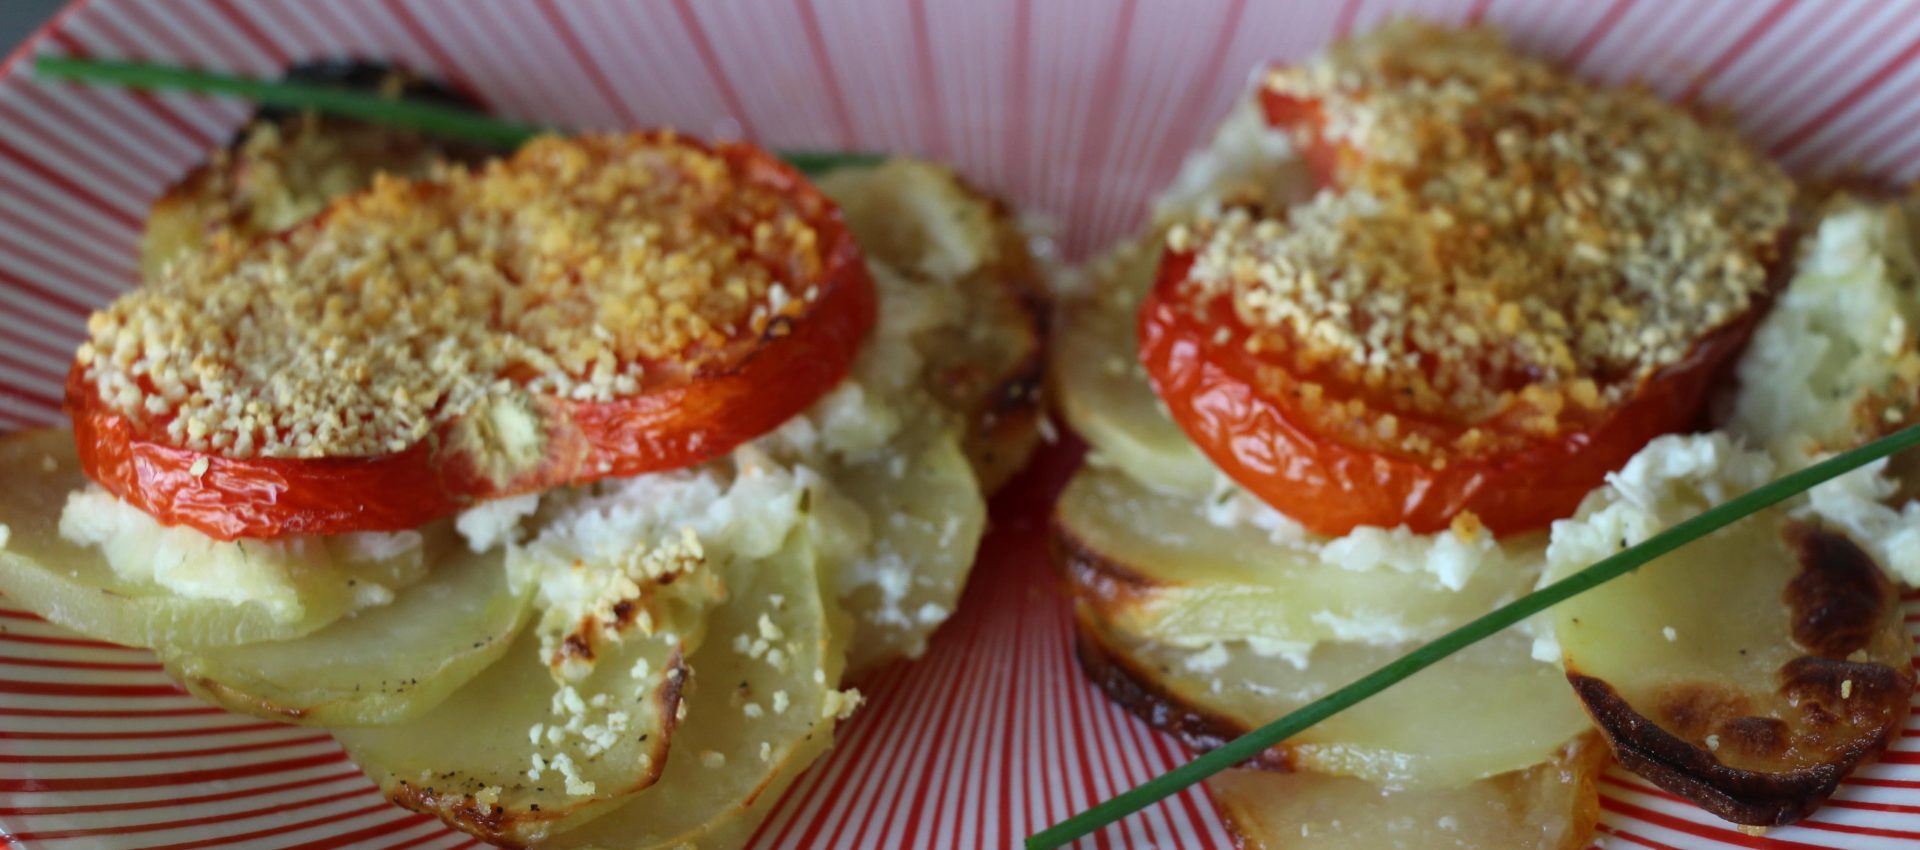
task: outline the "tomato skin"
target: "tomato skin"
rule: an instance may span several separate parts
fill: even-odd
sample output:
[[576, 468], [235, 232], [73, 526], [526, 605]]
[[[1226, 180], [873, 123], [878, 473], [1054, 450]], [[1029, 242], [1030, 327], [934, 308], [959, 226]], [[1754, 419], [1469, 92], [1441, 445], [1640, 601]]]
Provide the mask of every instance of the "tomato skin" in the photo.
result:
[[1438, 468], [1432, 459], [1357, 447], [1314, 430], [1288, 399], [1261, 391], [1259, 377], [1277, 368], [1274, 361], [1245, 353], [1243, 330], [1232, 326], [1231, 338], [1216, 342], [1213, 333], [1233, 316], [1223, 305], [1204, 317], [1183, 306], [1178, 290], [1192, 263], [1192, 256], [1169, 253], [1163, 260], [1157, 282], [1140, 311], [1140, 354], [1155, 390], [1183, 430], [1224, 473], [1259, 498], [1317, 533], [1339, 537], [1361, 526], [1406, 527], [1419, 534], [1447, 529], [1457, 515], [1470, 511], [1496, 536], [1537, 530], [1574, 512], [1582, 498], [1655, 436], [1689, 429], [1701, 413], [1711, 381], [1744, 345], [1761, 311], [1757, 308], [1696, 343], [1686, 359], [1646, 379], [1626, 402], [1548, 438], [1535, 438], [1516, 449], [1480, 457], [1451, 456]]
[[448, 422], [411, 447], [382, 457], [230, 458], [173, 446], [104, 404], [77, 362], [69, 374], [65, 398], [83, 469], [95, 483], [165, 524], [189, 526], [220, 540], [412, 529], [489, 499], [604, 478], [683, 468], [717, 458], [799, 414], [846, 377], [877, 316], [876, 295], [861, 253], [832, 203], [790, 166], [749, 145], [722, 145], [713, 149], [750, 178], [780, 187], [812, 221], [820, 247], [820, 273], [807, 283], [819, 292], [800, 316], [776, 318], [764, 335], [733, 340], [721, 365], [694, 374], [676, 373], [670, 364], [647, 364], [652, 385], [639, 395], [602, 402], [525, 396], [540, 425], [540, 458], [503, 473], [461, 436], [460, 422]]
[[[443, 486], [432, 465], [430, 446], [424, 442], [397, 454], [373, 458], [228, 458], [175, 447], [142, 436], [128, 419], [103, 405], [77, 365], [68, 376], [66, 398], [83, 471], [104, 489], [164, 523], [191, 526], [217, 539], [411, 529], [455, 511], [462, 505]], [[206, 465], [196, 476], [195, 466], [204, 461]]]

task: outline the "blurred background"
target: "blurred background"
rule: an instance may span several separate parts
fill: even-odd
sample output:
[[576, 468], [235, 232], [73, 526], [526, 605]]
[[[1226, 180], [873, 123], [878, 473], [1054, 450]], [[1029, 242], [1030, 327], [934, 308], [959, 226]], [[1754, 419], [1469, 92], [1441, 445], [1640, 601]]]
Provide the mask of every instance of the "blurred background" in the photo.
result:
[[0, 56], [9, 53], [48, 17], [63, 4], [65, 0], [0, 0]]

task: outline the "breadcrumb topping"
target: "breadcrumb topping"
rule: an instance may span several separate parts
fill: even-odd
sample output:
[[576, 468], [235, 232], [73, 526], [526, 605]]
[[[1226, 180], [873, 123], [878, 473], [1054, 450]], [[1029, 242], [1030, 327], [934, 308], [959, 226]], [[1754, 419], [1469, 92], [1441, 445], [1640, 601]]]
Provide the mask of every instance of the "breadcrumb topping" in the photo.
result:
[[[1318, 114], [1316, 125], [1291, 129], [1302, 145], [1327, 144], [1335, 151], [1331, 188], [1284, 213], [1236, 209], [1173, 228], [1169, 248], [1195, 256], [1185, 295], [1199, 305], [1226, 302], [1248, 331], [1229, 341], [1258, 355], [1284, 355], [1310, 398], [1331, 380], [1402, 412], [1474, 423], [1520, 411], [1522, 427], [1551, 434], [1565, 412], [1603, 409], [1631, 395], [1643, 379], [1686, 358], [1696, 340], [1744, 315], [1764, 292], [1794, 191], [1782, 172], [1723, 127], [1702, 123], [1641, 89], [1600, 89], [1512, 53], [1501, 36], [1490, 29], [1449, 30], [1405, 21], [1336, 47], [1315, 62], [1269, 73], [1262, 96]], [[1375, 436], [1416, 454], [1435, 449], [1385, 416]]]
[[650, 378], [725, 368], [745, 352], [733, 340], [779, 332], [778, 321], [804, 313], [823, 263], [813, 222], [831, 214], [827, 201], [809, 193], [793, 196], [754, 162], [663, 133], [536, 139], [513, 157], [473, 171], [443, 168], [429, 181], [383, 177], [289, 232], [254, 242], [220, 237], [93, 317], [77, 361], [105, 403], [177, 446], [234, 457], [368, 456], [401, 450], [491, 397], [526, 389], [578, 400], [604, 400], [641, 393]]

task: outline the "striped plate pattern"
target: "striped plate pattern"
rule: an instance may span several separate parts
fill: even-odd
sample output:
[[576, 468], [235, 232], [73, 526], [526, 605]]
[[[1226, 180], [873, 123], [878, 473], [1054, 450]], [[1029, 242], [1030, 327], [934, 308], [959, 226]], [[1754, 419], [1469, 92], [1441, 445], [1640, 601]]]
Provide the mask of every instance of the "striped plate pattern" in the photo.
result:
[[[1148, 199], [1231, 102], [1252, 67], [1293, 57], [1394, 14], [1498, 21], [1530, 48], [1605, 80], [1639, 79], [1675, 99], [1732, 108], [1757, 142], [1803, 174], [1845, 169], [1902, 181], [1920, 174], [1920, 3], [1873, 0], [1186, 0], [655, 0], [200, 0], [93, 0], [74, 4], [0, 69], [0, 431], [57, 422], [61, 374], [90, 309], [132, 284], [136, 237], [149, 199], [230, 132], [248, 110], [232, 102], [46, 84], [33, 79], [25, 60], [39, 53], [146, 59], [266, 75], [299, 58], [347, 55], [391, 58], [468, 85], [504, 114], [578, 129], [665, 125], [776, 146], [912, 151], [952, 161], [982, 184], [1056, 220], [1063, 254], [1080, 258], [1140, 223]], [[1112, 706], [1079, 677], [1039, 531], [1047, 497], [1071, 458], [1056, 451], [997, 506], [998, 521], [963, 607], [920, 663], [889, 669], [863, 685], [873, 703], [845, 727], [837, 748], [783, 799], [758, 840], [759, 847], [997, 847], [1175, 764], [1187, 753]], [[82, 640], [20, 612], [0, 610], [0, 834], [30, 848], [446, 848], [472, 845], [425, 819], [386, 806], [328, 738], [201, 708], [171, 685], [145, 653]], [[1884, 848], [1920, 845], [1920, 723], [1912, 724], [1885, 761], [1863, 772], [1809, 823], [1753, 838], [1621, 773], [1607, 779], [1601, 841], [1610, 848]], [[1230, 847], [1204, 792], [1194, 791], [1090, 839], [1088, 847]]]

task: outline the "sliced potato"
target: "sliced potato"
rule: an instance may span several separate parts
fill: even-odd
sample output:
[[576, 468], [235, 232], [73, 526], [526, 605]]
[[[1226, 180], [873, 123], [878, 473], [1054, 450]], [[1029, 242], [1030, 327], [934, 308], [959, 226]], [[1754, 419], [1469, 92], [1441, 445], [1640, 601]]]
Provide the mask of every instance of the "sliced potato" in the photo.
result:
[[275, 580], [286, 585], [274, 602], [182, 595], [148, 580], [132, 580], [115, 571], [102, 547], [77, 545], [60, 534], [61, 515], [70, 495], [90, 486], [79, 465], [71, 431], [42, 429], [0, 437], [0, 467], [10, 471], [9, 486], [0, 489], [0, 523], [11, 529], [0, 555], [0, 592], [50, 621], [103, 640], [141, 647], [209, 647], [289, 639], [312, 633], [369, 601], [362, 579], [397, 587], [419, 578], [432, 551], [418, 549], [394, 557], [394, 564], [345, 565], [333, 551], [334, 541], [304, 541], [297, 545], [247, 542], [221, 543], [189, 529], [161, 526], [142, 515], [128, 527], [114, 531], [108, 545], [127, 558], [167, 556], [214, 578], [218, 559], [273, 558]]
[[542, 848], [604, 848], [622, 850], [692, 846], [720, 848], [743, 846], [786, 788], [801, 771], [829, 747], [837, 714], [849, 704], [832, 690], [840, 678], [849, 628], [822, 587], [815, 560], [804, 555], [742, 565], [725, 579], [731, 591], [728, 603], [715, 610], [707, 641], [688, 660], [693, 675], [686, 699], [686, 718], [675, 731], [664, 774], [655, 786], [629, 799], [611, 813], [542, 842]]
[[984, 493], [996, 489], [1024, 465], [1038, 438], [1043, 300], [1042, 274], [1023, 233], [1004, 205], [972, 188], [947, 168], [897, 158], [875, 168], [840, 169], [820, 179], [821, 187], [839, 203], [868, 260], [882, 303], [879, 325], [855, 364], [852, 377], [808, 413], [829, 457], [803, 456], [791, 460], [818, 468], [832, 484], [825, 504], [816, 505], [813, 527], [836, 592], [855, 623], [850, 666], [856, 673], [895, 658], [916, 656], [956, 603], [984, 527]]
[[[1560, 606], [1553, 615], [1569, 679], [1625, 767], [1733, 822], [1764, 826], [1790, 823], [1810, 814], [1852, 768], [1880, 753], [1905, 720], [1914, 681], [1896, 590], [1864, 551], [1845, 536], [1768, 512], [1702, 540]], [[1566, 557], [1584, 562], [1589, 552], [1571, 547]]]
[[1024, 233], [1005, 204], [977, 190], [947, 168], [899, 157], [873, 169], [840, 169], [819, 179], [820, 187], [840, 204], [852, 233], [870, 259], [916, 281], [954, 290], [953, 313], [932, 324], [915, 342], [926, 360], [921, 381], [944, 407], [959, 416], [964, 424], [964, 448], [986, 493], [996, 490], [1024, 466], [1037, 442], [1044, 341], [1045, 285]]
[[1463, 551], [1444, 553], [1437, 547], [1422, 550], [1427, 558], [1472, 558], [1483, 562], [1450, 591], [1433, 572], [1402, 571], [1385, 565], [1338, 563], [1309, 548], [1272, 542], [1265, 530], [1244, 524], [1224, 528], [1209, 521], [1203, 500], [1155, 491], [1118, 472], [1082, 467], [1062, 494], [1055, 515], [1055, 549], [1078, 596], [1107, 621], [1133, 635], [1190, 647], [1217, 641], [1255, 639], [1306, 647], [1327, 640], [1408, 640], [1440, 633], [1532, 588], [1537, 575], [1537, 544], [1517, 540], [1499, 548], [1462, 544]]
[[344, 726], [403, 722], [428, 710], [502, 656], [525, 621], [532, 582], [510, 578], [502, 549], [476, 555], [462, 548], [435, 564], [427, 581], [401, 591], [393, 603], [336, 622], [312, 634], [291, 640], [199, 649], [163, 650], [159, 653], [170, 674], [198, 696], [230, 710], [301, 725]]
[[1164, 410], [1139, 361], [1135, 327], [1138, 302], [1150, 285], [1158, 262], [1158, 238], [1151, 235], [1140, 242], [1125, 244], [1093, 265], [1093, 291], [1084, 298], [1061, 306], [1056, 323], [1056, 340], [1051, 359], [1051, 384], [1059, 409], [1073, 429], [1090, 444], [1099, 459], [1152, 487], [1201, 498], [1210, 492], [1218, 475], [1215, 468]]
[[840, 568], [838, 582], [842, 602], [853, 616], [855, 635], [850, 645], [849, 670], [860, 671], [894, 658], [919, 656], [932, 632], [955, 609], [986, 527], [986, 505], [971, 466], [956, 439], [947, 433], [921, 434], [899, 446], [904, 464], [876, 458], [847, 464], [832, 474], [841, 491], [866, 512], [871, 536], [863, 554]]
[[1608, 762], [1606, 746], [1590, 733], [1567, 746], [1550, 762], [1452, 788], [1417, 790], [1388, 790], [1353, 778], [1244, 769], [1229, 770], [1207, 781], [1215, 803], [1242, 850], [1579, 850], [1588, 846], [1598, 815], [1597, 780]]
[[[1405, 788], [1448, 788], [1541, 763], [1589, 726], [1576, 701], [1566, 693], [1559, 667], [1532, 659], [1529, 639], [1509, 632], [1482, 642], [1341, 713], [1273, 749], [1259, 760], [1266, 766], [1315, 771]], [[1389, 663], [1414, 647], [1407, 645], [1324, 644], [1314, 649], [1303, 670], [1286, 659], [1262, 656], [1242, 644], [1220, 644], [1202, 651], [1176, 649], [1123, 634], [1098, 621], [1083, 604], [1078, 618], [1081, 665], [1112, 698], [1196, 748], [1206, 750], [1286, 714]]]
[[533, 629], [524, 630], [505, 656], [426, 713], [397, 724], [335, 729], [335, 734], [355, 762], [399, 806], [437, 816], [454, 827], [499, 844], [525, 845], [609, 811], [614, 803], [653, 784], [665, 766], [670, 740], [679, 719], [684, 681], [683, 640], [693, 641], [701, 624], [661, 618], [652, 634], [632, 634], [617, 644], [599, 646], [591, 671], [573, 687], [556, 685], [548, 652]]

